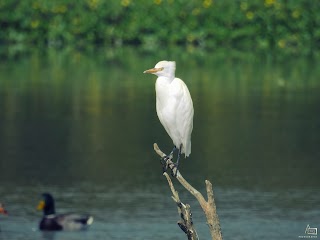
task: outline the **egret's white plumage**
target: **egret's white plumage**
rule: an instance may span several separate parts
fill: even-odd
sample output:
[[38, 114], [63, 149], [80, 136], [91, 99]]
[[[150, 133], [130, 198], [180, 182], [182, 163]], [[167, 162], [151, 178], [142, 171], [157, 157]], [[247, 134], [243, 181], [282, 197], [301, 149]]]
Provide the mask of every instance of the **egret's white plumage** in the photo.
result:
[[194, 113], [193, 104], [189, 91], [185, 83], [180, 79], [175, 77], [175, 71], [176, 65], [174, 61], [161, 61], [156, 64], [154, 68], [144, 71], [144, 73], [151, 73], [158, 76], [155, 86], [156, 92], [156, 107], [158, 118], [172, 140], [176, 148], [180, 149], [180, 152], [185, 154], [185, 157], [189, 156], [191, 152], [191, 135], [193, 127], [193, 117]]

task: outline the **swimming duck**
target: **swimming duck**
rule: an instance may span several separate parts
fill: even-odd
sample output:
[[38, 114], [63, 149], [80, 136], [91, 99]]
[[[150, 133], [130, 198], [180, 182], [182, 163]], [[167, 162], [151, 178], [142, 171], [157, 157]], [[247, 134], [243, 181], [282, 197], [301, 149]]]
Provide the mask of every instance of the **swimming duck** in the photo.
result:
[[92, 216], [85, 214], [70, 213], [62, 214], [55, 214], [55, 205], [54, 200], [51, 194], [47, 193], [42, 194], [43, 199], [39, 203], [37, 209], [39, 210], [43, 210], [44, 215], [42, 219], [39, 224], [39, 230], [52, 231], [67, 230], [71, 231], [76, 230], [85, 230], [88, 226], [92, 224], [93, 220]]
[[6, 215], [8, 215], [8, 213], [6, 209], [5, 209], [3, 204], [1, 202], [0, 205], [0, 213]]

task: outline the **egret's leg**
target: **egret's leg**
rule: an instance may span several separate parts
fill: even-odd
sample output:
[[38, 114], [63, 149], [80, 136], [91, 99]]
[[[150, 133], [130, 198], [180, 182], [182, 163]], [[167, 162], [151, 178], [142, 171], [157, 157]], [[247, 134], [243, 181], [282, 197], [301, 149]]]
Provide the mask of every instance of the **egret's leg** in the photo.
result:
[[172, 176], [175, 177], [177, 176], [178, 169], [180, 157], [181, 157], [182, 145], [181, 143], [179, 150], [176, 163], [175, 162], [175, 167], [172, 171]]
[[179, 165], [179, 162], [181, 154], [182, 149], [182, 145], [181, 143], [179, 150], [177, 160], [176, 165], [177, 169]]
[[169, 155], [169, 156], [172, 155], [177, 148], [175, 145], [172, 150]]

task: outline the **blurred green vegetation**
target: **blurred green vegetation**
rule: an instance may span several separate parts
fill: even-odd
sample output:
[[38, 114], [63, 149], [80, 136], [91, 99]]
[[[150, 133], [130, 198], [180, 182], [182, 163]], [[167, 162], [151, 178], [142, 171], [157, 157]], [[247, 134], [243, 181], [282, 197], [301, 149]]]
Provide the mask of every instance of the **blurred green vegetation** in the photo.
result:
[[29, 45], [62, 47], [67, 45], [84, 48], [99, 45], [117, 46], [126, 45], [138, 45], [150, 50], [157, 49], [164, 46], [184, 45], [191, 48], [195, 46], [210, 50], [220, 48], [235, 48], [241, 50], [271, 50], [299, 54], [310, 54], [320, 49], [319, 43], [320, 39], [320, 2], [307, 0], [292, 1], [286, 0], [200, 0], [195, 1], [177, 0], [153, 0], [147, 1], [137, 0], [24, 0], [0, 0], [0, 22], [1, 26], [0, 43], [23, 48]]

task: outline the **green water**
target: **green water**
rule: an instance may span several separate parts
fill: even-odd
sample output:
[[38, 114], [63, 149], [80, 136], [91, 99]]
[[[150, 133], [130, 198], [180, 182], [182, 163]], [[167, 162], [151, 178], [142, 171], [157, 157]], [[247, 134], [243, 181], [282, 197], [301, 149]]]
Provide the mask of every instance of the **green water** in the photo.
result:
[[[9, 217], [0, 216], [0, 239], [68, 239], [185, 239], [184, 235], [175, 223], [179, 218], [169, 190], [161, 171], [159, 160], [151, 145], [156, 141], [165, 152], [171, 151], [172, 143], [156, 116], [154, 84], [157, 77], [141, 73], [163, 59], [177, 61], [176, 75], [185, 81], [192, 95], [195, 111], [191, 157], [181, 161], [181, 172], [190, 183], [204, 193], [204, 179], [212, 180], [223, 233], [225, 239], [295, 239], [304, 234], [306, 226], [319, 227], [320, 181], [319, 169], [320, 101], [320, 70], [315, 59], [280, 59], [270, 55], [235, 55], [231, 53], [190, 53], [179, 50], [150, 53], [132, 49], [99, 49], [91, 52], [71, 51], [33, 51], [30, 55], [13, 59], [1, 59], [0, 71], [0, 201], [5, 203], [10, 213]], [[43, 191], [53, 193], [56, 198], [58, 211], [89, 212], [95, 216], [95, 221], [90, 230], [84, 233], [59, 233], [51, 235], [42, 234], [36, 228], [42, 214], [34, 209]], [[193, 197], [178, 187], [182, 200], [192, 205], [195, 224], [201, 239], [210, 238], [201, 209]]]

